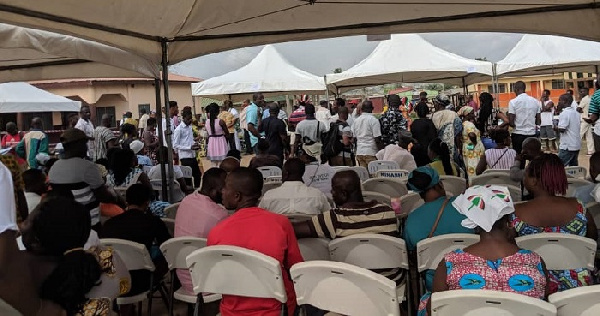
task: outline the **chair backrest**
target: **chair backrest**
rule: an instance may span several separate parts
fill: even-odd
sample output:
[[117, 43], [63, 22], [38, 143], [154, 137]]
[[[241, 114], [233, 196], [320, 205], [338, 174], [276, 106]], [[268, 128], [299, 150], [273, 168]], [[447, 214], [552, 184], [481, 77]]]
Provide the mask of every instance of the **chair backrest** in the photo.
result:
[[375, 161], [371, 161], [368, 165], [368, 172], [372, 175], [374, 175], [377, 171], [384, 170], [389, 170], [400, 169], [398, 163], [394, 161], [377, 160]]
[[304, 261], [325, 260], [330, 261], [329, 243], [329, 239], [319, 238], [302, 238], [298, 240], [299, 248], [302, 255]]
[[557, 316], [593, 316], [600, 315], [600, 289], [600, 285], [593, 285], [591, 286], [584, 286], [552, 294], [548, 297], [548, 301], [557, 307]]
[[503, 172], [495, 172], [491, 171], [472, 178], [470, 182], [470, 186], [477, 185], [497, 184], [500, 185], [511, 185], [520, 186], [520, 182], [515, 181], [511, 180], [509, 173]]
[[440, 180], [443, 184], [445, 191], [452, 196], [457, 196], [461, 194], [465, 191], [467, 187], [467, 183], [465, 179], [460, 177], [453, 176], [441, 175]]
[[270, 176], [272, 177], [268, 177], [264, 178], [264, 184], [271, 183], [276, 183], [281, 184], [282, 182], [282, 177], [280, 176]]
[[369, 270], [341, 262], [321, 261], [313, 261], [295, 264], [290, 271], [299, 305], [309, 304], [323, 310], [350, 316], [358, 315], [381, 316], [399, 316], [400, 314], [395, 282]]
[[521, 202], [522, 200], [522, 191], [520, 187], [520, 186], [511, 185], [507, 184], [503, 184], [503, 186], [507, 187], [513, 201], [514, 202]]
[[417, 208], [424, 204], [424, 201], [418, 193], [414, 192], [410, 192], [406, 195], [400, 198], [401, 208], [401, 214], [407, 215], [409, 214]]
[[[162, 180], [158, 179], [151, 179], [150, 182], [153, 190], [158, 192], [160, 200], [161, 198], [162, 200]], [[179, 182], [175, 181], [173, 182], [174, 188], [175, 189], [180, 189], [180, 187]]]
[[481, 315], [492, 316], [519, 316], [524, 315], [547, 316], [556, 316], [557, 311], [555, 306], [542, 300], [530, 297], [525, 295], [507, 292], [484, 290], [450, 290], [452, 291], [437, 292], [433, 293], [431, 299], [431, 316], [453, 316], [457, 315], [466, 316], [477, 316]]
[[167, 218], [174, 219], [175, 219], [178, 208], [180, 204], [181, 203], [175, 203], [170, 205], [164, 209], [164, 213], [165, 213]]
[[588, 185], [593, 183], [584, 179], [568, 177], [567, 179], [568, 185], [567, 192], [565, 196], [568, 197], [574, 197], [576, 192], [576, 189], [580, 187]]
[[151, 166], [143, 166], [143, 169], [144, 173], [149, 174], [149, 173], [152, 168]]
[[380, 170], [375, 173], [374, 177], [377, 178], [392, 178], [397, 180], [404, 181], [408, 180], [408, 176], [410, 173], [409, 171], [401, 169], [395, 169], [393, 170]]
[[181, 172], [182, 170], [183, 178], [185, 178], [189, 179], [193, 178], [192, 169], [190, 166], [180, 166]]
[[112, 189], [114, 190], [116, 194], [117, 194], [124, 199], [126, 199], [126, 194], [127, 188], [121, 187], [113, 187]]
[[219, 245], [209, 246], [192, 252], [186, 259], [187, 265], [192, 276], [193, 290], [195, 294], [204, 292], [247, 297], [264, 298], [273, 298], [284, 304], [287, 300], [287, 297], [283, 282], [282, 270], [277, 260], [256, 251], [234, 246]]
[[283, 184], [280, 182], [268, 182], [263, 184], [262, 194], [264, 195], [267, 191], [277, 188], [278, 188]]
[[386, 205], [391, 206], [391, 197], [387, 195], [381, 193], [370, 191], [362, 191], [362, 194], [365, 201], [368, 201], [375, 200]]
[[405, 242], [403, 239], [380, 234], [357, 234], [349, 236], [335, 239], [329, 243], [329, 249], [331, 260], [335, 261], [348, 263], [360, 267], [368, 269], [386, 269], [397, 268], [408, 269], [408, 255]]
[[281, 177], [282, 175], [282, 171], [279, 167], [275, 166], [265, 166], [261, 167], [256, 168], [262, 173], [263, 177], [263, 178], [272, 177]]
[[187, 269], [186, 257], [194, 251], [206, 247], [207, 240], [204, 238], [188, 237], [184, 237], [172, 238], [164, 242], [160, 247], [160, 249], [164, 256], [168, 264], [169, 269]]
[[161, 218], [161, 219], [167, 228], [168, 232], [169, 232], [170, 236], [174, 236], [175, 228], [175, 219], [169, 218]]
[[111, 248], [116, 251], [128, 270], [145, 270], [154, 271], [155, 267], [148, 251], [144, 245], [131, 241], [120, 239], [104, 238], [106, 239], [100, 239], [100, 245]]
[[355, 171], [358, 175], [361, 181], [362, 182], [363, 182], [370, 178], [369, 172], [368, 171], [365, 167], [357, 166], [349, 167], [351, 166], [333, 166], [332, 168], [334, 169], [336, 173], [341, 171], [350, 170]]
[[588, 212], [592, 215], [597, 226], [600, 225], [600, 203], [596, 202], [592, 202], [586, 205], [586, 207]]
[[579, 166], [568, 166], [564, 168], [567, 175], [567, 176], [575, 178], [583, 179], [587, 176], [588, 172], [586, 168]]
[[405, 183], [395, 179], [391, 178], [373, 178], [367, 180], [362, 184], [363, 190], [376, 192], [381, 193], [387, 195], [391, 197], [401, 197], [409, 193]]
[[431, 269], [435, 270], [445, 255], [446, 254], [457, 249], [462, 249], [475, 243], [479, 242], [479, 235], [471, 234], [447, 234], [429, 238], [427, 238], [417, 243], [417, 253], [418, 271], [421, 272]]
[[562, 270], [583, 268], [594, 269], [594, 262], [597, 244], [594, 240], [576, 235], [561, 233], [540, 233], [516, 238], [517, 245], [521, 248], [533, 251], [540, 255], [545, 262], [548, 270]]
[[510, 169], [487, 169], [482, 173], [484, 174], [488, 173], [492, 173], [496, 172], [505, 173], [509, 174], [510, 173]]

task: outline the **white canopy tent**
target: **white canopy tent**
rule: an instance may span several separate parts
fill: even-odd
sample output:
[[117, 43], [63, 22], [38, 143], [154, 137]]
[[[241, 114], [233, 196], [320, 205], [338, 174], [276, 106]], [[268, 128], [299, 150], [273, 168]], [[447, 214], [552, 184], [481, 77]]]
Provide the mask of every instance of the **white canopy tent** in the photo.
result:
[[238, 69], [217, 77], [210, 78], [201, 82], [192, 84], [192, 95], [221, 100], [230, 99], [234, 101], [240, 101], [248, 97], [248, 95], [257, 92], [261, 92], [267, 95], [296, 94], [317, 94], [325, 91], [325, 86], [323, 78], [311, 74], [292, 65], [271, 45], [266, 45], [257, 56], [246, 65]]
[[362, 87], [398, 82], [412, 83], [431, 82], [442, 82], [464, 86], [468, 84], [489, 80], [492, 76], [493, 65], [489, 62], [465, 58], [446, 51], [433, 45], [417, 34], [400, 34], [392, 35], [390, 40], [380, 42], [371, 54], [359, 63], [346, 71], [336, 74], [327, 75], [326, 79], [329, 90], [342, 92]]
[[496, 68], [498, 77], [516, 77], [533, 75], [543, 73], [560, 73], [573, 71], [594, 73], [598, 72], [598, 66], [600, 66], [600, 43], [557, 36], [543, 35], [524, 35], [514, 48], [509, 52], [505, 58], [497, 63]]
[[12, 82], [10, 83], [4, 83], [0, 84], [0, 113], [12, 113], [35, 112], [52, 112], [57, 111], [74, 112], [78, 112], [82, 102], [71, 100], [62, 96], [56, 95], [35, 87], [27, 83], [21, 82]]

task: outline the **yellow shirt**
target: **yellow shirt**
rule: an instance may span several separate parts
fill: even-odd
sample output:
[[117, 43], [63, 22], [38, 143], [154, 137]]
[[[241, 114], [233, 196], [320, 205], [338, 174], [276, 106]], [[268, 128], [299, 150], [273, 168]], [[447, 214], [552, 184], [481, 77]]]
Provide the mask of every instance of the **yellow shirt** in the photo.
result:
[[225, 122], [226, 126], [228, 127], [228, 131], [231, 133], [235, 132], [234, 131], [234, 118], [233, 114], [232, 114], [227, 111], [221, 111], [218, 116], [217, 118]]
[[[443, 162], [440, 160], [436, 160], [432, 162], [428, 165], [430, 166], [437, 171], [439, 175], [447, 175], [444, 170]], [[458, 176], [457, 168], [454, 162], [451, 162], [452, 168], [454, 173], [453, 176]]]

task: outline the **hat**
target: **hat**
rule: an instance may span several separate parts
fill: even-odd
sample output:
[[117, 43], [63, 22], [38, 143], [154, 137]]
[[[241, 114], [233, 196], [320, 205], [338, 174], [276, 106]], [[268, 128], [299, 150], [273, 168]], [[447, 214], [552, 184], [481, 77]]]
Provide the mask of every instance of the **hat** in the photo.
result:
[[460, 108], [457, 113], [460, 116], [465, 116], [469, 114], [474, 111], [474, 108], [470, 106], [464, 106]]
[[416, 142], [416, 141], [413, 136], [411, 132], [407, 130], [401, 130], [399, 133], [400, 138], [408, 142]]
[[452, 204], [458, 212], [468, 217], [462, 221], [461, 225], [467, 228], [472, 228], [479, 227], [488, 232], [490, 232], [495, 222], [502, 218], [502, 217], [515, 211], [514, 205], [509, 191], [507, 187], [496, 185], [477, 185], [467, 189], [465, 192], [457, 197]]
[[90, 140], [90, 138], [82, 131], [78, 129], [74, 128], [70, 128], [63, 132], [60, 137], [60, 141], [63, 145], [83, 140]]
[[[436, 170], [431, 167], [427, 165], [428, 166], [422, 166], [415, 169], [409, 174], [408, 179], [407, 185], [409, 189], [416, 192], [417, 193], [422, 193], [430, 189], [439, 183], [439, 174]], [[423, 189], [420, 189], [415, 186], [411, 184], [410, 180], [414, 177], [414, 172], [424, 173], [430, 176], [431, 180], [429, 184]]]
[[447, 95], [443, 94], [438, 94], [436, 97], [436, 101], [442, 103], [442, 104], [447, 106], [448, 105], [451, 103], [450, 99]]
[[129, 146], [132, 151], [137, 155], [144, 147], [144, 143], [139, 140], [133, 140], [130, 144]]

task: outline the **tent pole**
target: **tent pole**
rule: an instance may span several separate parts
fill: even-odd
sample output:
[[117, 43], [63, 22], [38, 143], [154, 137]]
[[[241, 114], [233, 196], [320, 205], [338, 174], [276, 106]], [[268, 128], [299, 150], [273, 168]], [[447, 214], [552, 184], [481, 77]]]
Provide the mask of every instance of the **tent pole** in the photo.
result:
[[325, 91], [325, 98], [328, 104], [328, 107], [331, 112], [331, 105], [329, 101], [329, 91], [327, 85], [327, 79], [325, 74], [324, 77], [324, 82], [326, 90]]
[[[156, 116], [158, 129], [159, 147], [161, 149], [164, 145], [164, 139], [162, 131], [163, 131], [162, 121], [161, 98], [161, 84], [160, 79], [156, 78], [154, 80], [155, 91], [156, 109]], [[165, 165], [161, 163], [160, 168], [161, 172], [162, 190], [161, 195], [162, 193], [163, 201], [167, 196], [167, 173]]]
[[166, 138], [166, 144], [168, 148], [168, 194], [168, 201], [173, 204], [174, 188], [174, 179], [173, 156], [172, 135], [170, 119], [168, 116], [169, 110], [169, 92], [168, 85], [169, 87], [168, 76], [168, 56], [167, 41], [164, 37], [161, 41], [162, 56], [162, 60], [161, 64], [162, 68], [163, 92], [165, 112], [167, 116], [166, 120], [166, 125], [165, 129], [167, 137]]
[[196, 98], [193, 94], [192, 96], [192, 106], [194, 118], [196, 117], [196, 103], [195, 105]]

